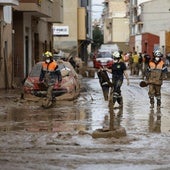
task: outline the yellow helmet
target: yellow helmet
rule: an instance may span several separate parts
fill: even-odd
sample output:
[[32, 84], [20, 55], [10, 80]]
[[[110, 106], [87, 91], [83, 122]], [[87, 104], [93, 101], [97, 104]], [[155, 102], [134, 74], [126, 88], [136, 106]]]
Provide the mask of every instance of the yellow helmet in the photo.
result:
[[48, 51], [47, 50], [44, 54], [44, 56], [48, 58], [51, 57], [52, 57], [52, 53]]

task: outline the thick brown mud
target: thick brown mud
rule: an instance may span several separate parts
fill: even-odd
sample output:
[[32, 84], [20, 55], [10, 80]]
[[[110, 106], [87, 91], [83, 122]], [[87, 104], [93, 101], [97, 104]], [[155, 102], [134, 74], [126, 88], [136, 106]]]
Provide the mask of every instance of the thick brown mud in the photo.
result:
[[30, 170], [34, 169], [49, 170], [65, 170], [69, 169], [94, 170], [99, 169], [106, 170], [111, 169], [126, 170], [137, 169], [141, 170], [170, 169], [170, 149], [169, 145], [170, 137], [170, 82], [166, 81], [162, 88], [162, 108], [159, 110], [156, 109], [150, 110], [149, 105], [149, 100], [147, 94], [147, 87], [143, 88], [139, 87], [140, 78], [136, 77], [131, 77], [129, 86], [126, 85], [126, 79], [122, 87], [122, 91], [124, 103], [123, 109], [114, 109], [113, 112], [112, 130], [117, 129], [123, 129], [126, 135], [111, 137], [95, 138], [91, 135], [100, 128], [107, 133], [110, 126], [110, 111], [108, 105], [108, 101], [104, 100], [102, 92], [97, 77], [93, 78], [83, 78], [82, 92], [79, 97], [73, 101], [57, 101], [55, 105], [51, 108], [47, 109], [41, 108], [41, 100], [20, 100], [20, 90], [10, 91], [1, 91], [0, 104], [0, 169], [5, 170]]

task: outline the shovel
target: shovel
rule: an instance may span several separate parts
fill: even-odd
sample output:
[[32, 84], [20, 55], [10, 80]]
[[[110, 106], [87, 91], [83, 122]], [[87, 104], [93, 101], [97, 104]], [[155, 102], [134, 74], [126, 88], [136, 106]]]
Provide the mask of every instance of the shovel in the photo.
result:
[[141, 87], [147, 87], [149, 83], [143, 80], [139, 83], [140, 88]]

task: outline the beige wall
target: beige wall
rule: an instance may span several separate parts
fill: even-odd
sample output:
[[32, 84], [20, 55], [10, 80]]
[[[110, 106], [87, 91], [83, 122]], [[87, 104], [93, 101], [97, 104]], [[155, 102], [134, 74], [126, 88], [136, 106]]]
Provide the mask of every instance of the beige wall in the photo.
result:
[[78, 39], [81, 40], [85, 40], [86, 38], [86, 27], [85, 26], [86, 22], [85, 17], [86, 13], [85, 8], [78, 8]]
[[126, 12], [126, 6], [124, 2], [124, 0], [110, 0], [109, 3], [109, 12], [110, 16], [115, 17], [121, 17], [125, 16]]
[[52, 18], [47, 19], [48, 22], [56, 22], [60, 23], [63, 22], [63, 0], [53, 0], [52, 13]]
[[40, 5], [37, 4], [38, 1], [33, 1], [29, 0], [26, 2], [23, 1], [25, 0], [20, 0], [20, 1], [19, 5], [14, 7], [14, 9], [24, 12], [28, 12], [32, 11], [36, 13], [33, 13], [38, 16], [36, 17], [52, 17], [53, 13], [52, 11], [53, 9], [53, 3], [51, 1], [47, 0], [42, 0], [40, 1]]
[[[0, 71], [0, 88], [11, 88], [12, 84], [12, 52], [12, 29], [10, 24], [6, 24], [6, 25], [2, 27], [2, 25], [1, 23], [1, 32], [0, 34], [2, 34], [1, 36], [2, 40], [1, 43], [1, 48]], [[3, 32], [2, 29], [2, 28], [3, 28]]]
[[77, 48], [77, 38], [78, 40], [77, 33], [78, 33], [77, 26], [77, 12], [78, 2], [75, 0], [63, 0], [64, 12], [63, 22], [64, 23], [60, 24], [57, 23], [53, 25], [58, 26], [68, 26], [69, 28], [69, 35], [67, 36], [61, 36], [63, 35], [58, 36], [54, 36], [54, 48], [56, 49], [60, 49], [64, 50], [67, 49], [71, 49], [76, 46]]
[[12, 50], [12, 29], [11, 24], [7, 24], [4, 20], [3, 8], [1, 5], [0, 10], [0, 21], [1, 19], [0, 26], [0, 60], [0, 89], [3, 88], [11, 88], [12, 84]]
[[[130, 19], [126, 18], [126, 5], [124, 2], [124, 0], [110, 0], [108, 5], [108, 11], [109, 15], [107, 16], [110, 18], [105, 19], [104, 26], [104, 43], [120, 43], [122, 47], [122, 44], [126, 44], [125, 46], [127, 46], [128, 41], [129, 43], [129, 20]], [[128, 47], [123, 47], [124, 49]]]
[[112, 23], [113, 27], [112, 28], [112, 41], [115, 42], [129, 42], [129, 22], [127, 18], [113, 18]]
[[[50, 32], [49, 31], [49, 26], [46, 22], [46, 20], [40, 19], [38, 25], [39, 40], [40, 42], [40, 51], [44, 52], [46, 51], [43, 51], [43, 42], [44, 44], [46, 40], [49, 45], [49, 43], [52, 39], [52, 36]], [[50, 50], [49, 47], [49, 46], [47, 47], [48, 49], [46, 50]]]
[[104, 32], [104, 43], [107, 43], [112, 41], [112, 19], [106, 19], [104, 23], [104, 28], [103, 26]]

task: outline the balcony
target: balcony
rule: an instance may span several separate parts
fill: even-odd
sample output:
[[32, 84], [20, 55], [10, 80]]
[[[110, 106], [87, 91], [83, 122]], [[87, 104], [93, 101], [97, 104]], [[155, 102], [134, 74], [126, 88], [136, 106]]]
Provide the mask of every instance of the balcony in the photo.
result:
[[14, 9], [20, 11], [24, 12], [28, 12], [37, 17], [41, 17], [48, 18], [52, 17], [52, 13], [53, 1], [51, 0], [20, 0], [19, 6], [14, 7]]
[[14, 6], [12, 5], [16, 6], [14, 5], [19, 5], [19, 1], [17, 0], [0, 0], [0, 6], [7, 6], [5, 5], [10, 6]]
[[62, 23], [63, 21], [63, 0], [57, 0], [53, 1], [52, 13], [52, 17], [47, 19], [48, 22], [55, 23]]

